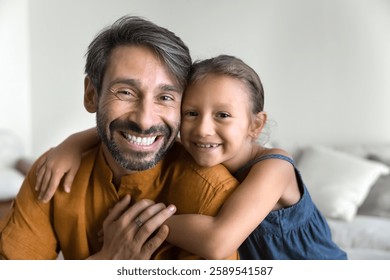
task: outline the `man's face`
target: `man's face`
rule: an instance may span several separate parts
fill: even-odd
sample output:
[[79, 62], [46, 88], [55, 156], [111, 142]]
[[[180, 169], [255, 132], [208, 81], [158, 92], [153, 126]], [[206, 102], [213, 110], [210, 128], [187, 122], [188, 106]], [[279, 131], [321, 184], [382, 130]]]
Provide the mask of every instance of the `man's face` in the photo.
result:
[[101, 95], [99, 97], [97, 109], [97, 126], [99, 134], [105, 146], [105, 155], [111, 163], [110, 157], [128, 171], [145, 170], [153, 167], [163, 158], [175, 140], [180, 126], [180, 107], [182, 95], [178, 85], [160, 61], [152, 51], [144, 47], [128, 46], [120, 46], [113, 50], [103, 79]]

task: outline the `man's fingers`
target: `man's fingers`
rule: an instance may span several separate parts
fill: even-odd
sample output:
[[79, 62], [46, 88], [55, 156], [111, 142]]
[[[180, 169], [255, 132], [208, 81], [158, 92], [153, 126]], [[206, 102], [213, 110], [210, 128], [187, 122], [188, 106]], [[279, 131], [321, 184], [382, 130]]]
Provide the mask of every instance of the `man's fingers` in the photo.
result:
[[169, 229], [167, 225], [162, 225], [157, 232], [156, 235], [146, 242], [142, 248], [142, 255], [143, 259], [150, 259], [153, 253], [161, 246], [168, 236], [169, 232]]
[[106, 224], [110, 224], [114, 221], [118, 219], [123, 212], [128, 208], [131, 199], [129, 195], [125, 195], [118, 203], [116, 203], [114, 207], [110, 210], [108, 215], [106, 219], [104, 220], [103, 225]]
[[[156, 206], [155, 202], [152, 201], [147, 199], [143, 199], [137, 202], [125, 211], [117, 221], [117, 222], [122, 224], [123, 227], [128, 227], [136, 218], [138, 216], [143, 212], [150, 207], [154, 208]], [[151, 218], [146, 214], [144, 215], [145, 219]]]
[[[110, 224], [115, 223], [118, 232], [123, 232], [127, 235], [133, 236], [138, 229], [137, 225], [134, 223], [134, 219], [147, 208], [156, 204], [150, 200], [144, 199], [136, 203], [130, 207], [130, 196], [126, 195], [111, 209], [107, 217], [103, 223], [103, 227], [104, 227]], [[144, 218], [149, 218], [146, 214]]]
[[[160, 227], [162, 226], [164, 222], [176, 212], [176, 207], [173, 205], [169, 205], [169, 206], [163, 209], [150, 218], [145, 222], [142, 225], [134, 237], [134, 239], [137, 243], [141, 243], [141, 244], [145, 243], [148, 238]], [[144, 214], [143, 212], [142, 215]]]
[[98, 237], [99, 241], [103, 239], [102, 256], [106, 255], [111, 259], [149, 259], [155, 251], [167, 238], [169, 230], [167, 226], [163, 225], [166, 220], [175, 213], [176, 207], [172, 205], [167, 207], [162, 203], [155, 203], [150, 200], [142, 200], [129, 207], [131, 198], [127, 195], [114, 206], [103, 223], [103, 237], [99, 232]]
[[134, 218], [134, 221], [137, 226], [140, 227], [145, 223], [152, 217], [164, 209], [165, 209], [165, 205], [162, 203], [157, 203], [146, 208]]

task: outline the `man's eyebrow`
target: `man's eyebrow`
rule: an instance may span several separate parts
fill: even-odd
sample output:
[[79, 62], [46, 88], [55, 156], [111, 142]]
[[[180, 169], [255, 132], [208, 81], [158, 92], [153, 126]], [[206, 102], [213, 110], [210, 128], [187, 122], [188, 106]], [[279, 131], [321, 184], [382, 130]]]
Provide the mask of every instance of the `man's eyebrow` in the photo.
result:
[[111, 87], [117, 84], [125, 84], [127, 85], [139, 87], [141, 84], [138, 80], [134, 79], [130, 79], [126, 78], [122, 79], [121, 77], [110, 82], [109, 85]]
[[[110, 88], [117, 84], [125, 84], [131, 86], [138, 87], [136, 88], [141, 88], [142, 86], [141, 82], [139, 80], [126, 78], [119, 78], [110, 82], [109, 85]], [[158, 86], [162, 91], [175, 92], [181, 93], [182, 91], [177, 86], [169, 84], [162, 84]]]
[[168, 84], [162, 84], [161, 86], [160, 84], [160, 89], [164, 91], [169, 91], [181, 93], [181, 90], [176, 86]]

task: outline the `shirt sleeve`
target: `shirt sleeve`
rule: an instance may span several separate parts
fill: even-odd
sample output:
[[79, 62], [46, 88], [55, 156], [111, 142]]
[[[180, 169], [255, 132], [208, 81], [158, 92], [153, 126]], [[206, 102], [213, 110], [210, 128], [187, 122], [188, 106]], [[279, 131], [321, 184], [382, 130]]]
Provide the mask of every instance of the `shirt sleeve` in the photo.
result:
[[207, 179], [207, 184], [210, 191], [210, 196], [206, 197], [199, 211], [199, 214], [213, 216], [217, 215], [220, 209], [224, 203], [233, 192], [239, 184], [237, 180], [221, 165], [218, 165], [207, 171], [210, 176], [203, 176], [206, 178], [213, 178], [211, 179]]
[[164, 202], [174, 204], [177, 208], [177, 214], [200, 214], [212, 216], [216, 215], [223, 204], [239, 184], [237, 180], [233, 177], [225, 167], [221, 165], [207, 168], [198, 166], [189, 160], [191, 159], [185, 159], [189, 162], [182, 160], [174, 166], [173, 171], [168, 175], [169, 179], [166, 185]]
[[57, 247], [57, 242], [55, 233], [52, 225], [50, 212], [51, 206], [51, 202], [45, 204], [37, 199], [37, 193], [34, 189], [36, 178], [36, 166], [34, 165], [26, 177], [16, 198], [10, 213], [6, 216], [2, 222], [2, 228], [0, 232], [0, 256], [5, 259], [54, 259], [58, 256]]

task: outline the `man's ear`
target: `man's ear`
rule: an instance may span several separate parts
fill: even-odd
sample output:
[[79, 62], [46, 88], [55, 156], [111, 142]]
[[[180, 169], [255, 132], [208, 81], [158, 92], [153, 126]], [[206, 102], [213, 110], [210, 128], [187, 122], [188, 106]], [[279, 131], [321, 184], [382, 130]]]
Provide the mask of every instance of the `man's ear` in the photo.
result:
[[93, 113], [95, 113], [97, 111], [98, 103], [98, 93], [97, 93], [95, 88], [92, 83], [91, 79], [87, 76], [86, 76], [84, 80], [84, 106], [88, 112]]
[[263, 111], [258, 113], [253, 117], [253, 118], [249, 133], [249, 135], [255, 139], [257, 139], [259, 136], [264, 127], [267, 120], [267, 113]]

